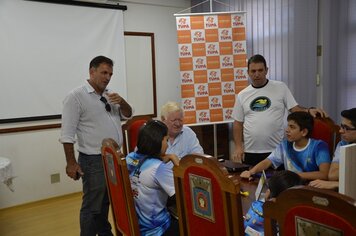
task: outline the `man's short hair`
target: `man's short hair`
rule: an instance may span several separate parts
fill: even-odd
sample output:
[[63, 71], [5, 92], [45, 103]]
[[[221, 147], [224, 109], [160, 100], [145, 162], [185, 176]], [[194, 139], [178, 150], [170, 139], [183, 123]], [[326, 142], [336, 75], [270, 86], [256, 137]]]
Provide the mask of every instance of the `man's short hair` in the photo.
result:
[[301, 111], [296, 111], [298, 112], [294, 112], [288, 115], [287, 120], [288, 121], [294, 121], [300, 128], [300, 130], [307, 129], [308, 132], [306, 136], [307, 138], [311, 137], [313, 129], [314, 124], [314, 120], [312, 116], [307, 112]]
[[251, 63], [263, 63], [266, 70], [267, 68], [267, 66], [265, 58], [261, 55], [260, 54], [256, 54], [249, 58], [248, 63], [248, 69], [249, 71], [249, 67]]
[[176, 102], [168, 101], [170, 102], [168, 102], [161, 107], [161, 119], [167, 119], [167, 117], [170, 113], [179, 111], [182, 112], [183, 112], [183, 111], [179, 104]]
[[341, 112], [341, 116], [345, 118], [350, 120], [353, 126], [356, 127], [356, 108], [352, 108], [348, 110], [344, 110]]
[[98, 56], [94, 58], [93, 58], [90, 63], [89, 68], [89, 69], [92, 68], [97, 68], [101, 65], [99, 64], [107, 64], [111, 66], [112, 68], [114, 63], [113, 62], [110, 58], [103, 56]]

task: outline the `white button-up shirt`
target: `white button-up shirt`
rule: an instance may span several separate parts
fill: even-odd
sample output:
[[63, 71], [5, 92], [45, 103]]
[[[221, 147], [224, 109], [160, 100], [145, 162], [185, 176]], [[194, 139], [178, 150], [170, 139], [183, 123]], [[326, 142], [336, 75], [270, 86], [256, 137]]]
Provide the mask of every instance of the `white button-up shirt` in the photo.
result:
[[110, 112], [106, 111], [104, 103], [100, 99], [101, 96], [97, 94], [92, 86], [87, 81], [85, 85], [73, 90], [68, 94], [63, 103], [62, 122], [60, 141], [62, 143], [76, 143], [75, 135], [77, 135], [78, 145], [78, 151], [90, 155], [101, 154], [101, 146], [103, 138], [113, 138], [121, 147], [122, 139], [121, 118], [127, 118], [121, 114], [119, 105], [110, 104], [111, 108]]

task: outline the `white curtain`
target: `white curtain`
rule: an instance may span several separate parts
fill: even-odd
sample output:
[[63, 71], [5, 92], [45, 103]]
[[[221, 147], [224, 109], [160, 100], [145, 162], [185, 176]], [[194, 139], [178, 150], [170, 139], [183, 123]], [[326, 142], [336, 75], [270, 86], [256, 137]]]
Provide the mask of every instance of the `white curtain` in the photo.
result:
[[356, 107], [356, 13], [356, 0], [343, 0], [339, 1], [329, 0], [320, 1], [321, 24], [320, 28], [321, 34], [321, 38], [320, 42], [323, 48], [323, 52], [321, 64], [322, 93], [323, 106], [334, 120], [340, 121], [340, 112], [345, 109]]

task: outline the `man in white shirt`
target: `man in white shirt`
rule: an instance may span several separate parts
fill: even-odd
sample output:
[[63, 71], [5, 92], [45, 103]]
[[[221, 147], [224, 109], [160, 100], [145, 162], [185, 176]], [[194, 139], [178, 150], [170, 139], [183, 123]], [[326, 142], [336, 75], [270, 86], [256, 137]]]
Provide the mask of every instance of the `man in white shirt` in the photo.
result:
[[[81, 236], [112, 235], [110, 224], [108, 220], [109, 202], [101, 156], [101, 143], [104, 138], [113, 138], [120, 146], [122, 142], [121, 118], [128, 118], [132, 116], [132, 109], [128, 103], [118, 94], [109, 90], [106, 88], [109, 83], [113, 73], [113, 60], [103, 56], [98, 56], [91, 60], [89, 67], [89, 73], [90, 77], [84, 85], [71, 91], [67, 96], [63, 102], [62, 123], [60, 142], [63, 144], [67, 163], [66, 170], [67, 175], [72, 179], [77, 180], [82, 176], [83, 190], [83, 199], [80, 214], [80, 220]], [[77, 162], [74, 151], [75, 136], [77, 136], [79, 156]]]
[[267, 157], [276, 147], [282, 140], [284, 133], [284, 121], [286, 112], [304, 111], [310, 113], [314, 118], [318, 112], [322, 117], [327, 116], [323, 110], [315, 108], [305, 108], [298, 105], [287, 86], [281, 81], [268, 80], [266, 77], [268, 70], [264, 56], [258, 54], [251, 57], [248, 61], [248, 72], [251, 84], [240, 92], [237, 96], [232, 117], [234, 118], [233, 130], [235, 145], [235, 152], [233, 156], [233, 160], [239, 162], [243, 162], [254, 166]]

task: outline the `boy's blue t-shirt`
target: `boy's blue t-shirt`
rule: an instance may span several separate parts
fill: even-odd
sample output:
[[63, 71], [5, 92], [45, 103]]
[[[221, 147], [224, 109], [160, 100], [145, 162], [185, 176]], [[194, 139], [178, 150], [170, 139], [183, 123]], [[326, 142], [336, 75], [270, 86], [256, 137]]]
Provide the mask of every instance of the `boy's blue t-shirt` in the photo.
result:
[[330, 163], [330, 156], [328, 147], [326, 143], [321, 140], [309, 139], [306, 147], [300, 150], [295, 149], [293, 146], [293, 142], [288, 142], [285, 138], [277, 147], [267, 158], [272, 161], [273, 166], [276, 168], [282, 164], [284, 164], [285, 169], [296, 172], [305, 172], [318, 171], [320, 164], [325, 163]]
[[172, 170], [168, 168], [160, 159], [132, 152], [126, 158], [127, 166], [130, 176], [131, 185], [135, 202], [135, 207], [139, 222], [140, 231], [141, 235], [162, 235], [167, 230], [170, 225], [170, 215], [166, 207], [167, 200], [169, 196], [173, 196], [175, 194], [173, 174]]

